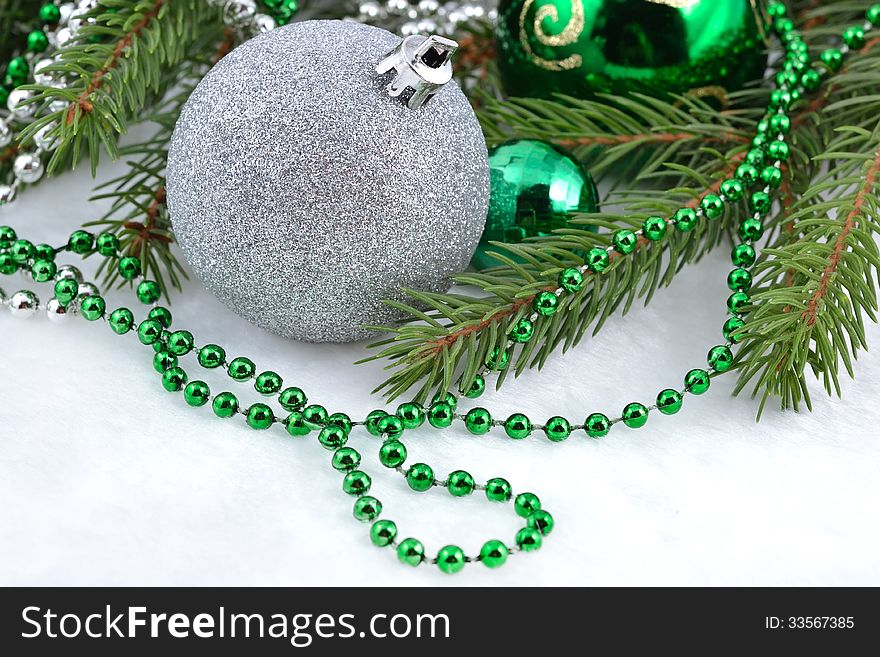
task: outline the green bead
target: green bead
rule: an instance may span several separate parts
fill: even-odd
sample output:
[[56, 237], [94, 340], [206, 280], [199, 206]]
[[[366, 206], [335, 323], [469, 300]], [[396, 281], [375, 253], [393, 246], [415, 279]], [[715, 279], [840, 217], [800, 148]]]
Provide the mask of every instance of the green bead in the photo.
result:
[[208, 344], [201, 348], [198, 355], [198, 361], [201, 366], [207, 369], [212, 369], [220, 367], [224, 364], [226, 357], [226, 353], [224, 349], [218, 345], [214, 344]]
[[165, 389], [170, 392], [179, 392], [187, 382], [187, 376], [184, 370], [179, 367], [171, 367], [163, 373], [162, 380], [162, 384]]
[[17, 239], [11, 246], [10, 253], [14, 261], [20, 264], [24, 264], [32, 258], [34, 257], [36, 250], [34, 246], [30, 241], [22, 239]]
[[758, 133], [752, 140], [751, 144], [753, 148], [762, 148], [766, 145], [768, 141], [768, 137], [762, 133]]
[[435, 481], [435, 476], [433, 470], [429, 465], [422, 463], [415, 463], [406, 471], [406, 480], [409, 487], [415, 491], [422, 492], [426, 491], [432, 487]]
[[546, 316], [550, 316], [554, 314], [558, 307], [559, 299], [553, 292], [545, 291], [539, 293], [534, 297], [533, 304], [533, 308], [539, 315]]
[[667, 223], [662, 217], [654, 216], [646, 218], [643, 224], [643, 233], [646, 238], [651, 241], [659, 241], [666, 235], [667, 229]]
[[141, 302], [145, 304], [150, 304], [159, 300], [161, 296], [161, 291], [157, 282], [150, 280], [144, 280], [139, 283], [136, 290], [136, 295]]
[[489, 501], [498, 502], [508, 502], [512, 494], [512, 489], [510, 483], [505, 479], [499, 477], [491, 479], [486, 483], [486, 496]]
[[222, 392], [214, 397], [212, 408], [215, 415], [221, 418], [227, 418], [231, 417], [237, 413], [239, 407], [239, 403], [236, 396], [230, 392]]
[[788, 134], [791, 129], [791, 120], [787, 115], [778, 113], [769, 118], [769, 127], [772, 133], [777, 134]]
[[380, 435], [384, 435], [390, 438], [399, 438], [403, 433], [405, 428], [402, 420], [395, 415], [388, 414], [378, 420], [377, 425]]
[[741, 239], [745, 241], [757, 241], [763, 236], [764, 230], [763, 223], [758, 219], [752, 218], [748, 218], [741, 223], [738, 232]]
[[863, 28], [860, 26], [851, 26], [846, 28], [843, 34], [843, 39], [847, 46], [848, 46], [852, 49], [859, 49], [865, 46], [865, 36]]
[[768, 166], [763, 168], [760, 174], [761, 180], [764, 184], [774, 189], [779, 187], [781, 184], [783, 179], [783, 175], [780, 169], [774, 166]]
[[708, 219], [713, 220], [720, 218], [724, 212], [724, 204], [719, 196], [712, 194], [708, 194], [701, 200], [700, 205], [705, 215]]
[[250, 379], [254, 376], [256, 368], [254, 362], [245, 357], [237, 357], [230, 362], [227, 372], [229, 376], [234, 380], [238, 382], [246, 381]]
[[735, 173], [737, 179], [741, 181], [744, 185], [749, 186], [753, 185], [758, 178], [759, 174], [758, 169], [753, 165], [745, 163], [738, 166]]
[[438, 392], [432, 399], [432, 405], [441, 402], [443, 402], [451, 406], [454, 412], [457, 407], [457, 400], [455, 395], [448, 391], [446, 392]]
[[183, 330], [173, 332], [169, 337], [167, 344], [170, 352], [178, 356], [187, 355], [193, 348], [194, 342], [194, 338], [191, 332]]
[[210, 390], [207, 384], [203, 381], [196, 380], [189, 383], [184, 390], [184, 399], [187, 404], [194, 407], [201, 407], [207, 403], [210, 395]]
[[447, 479], [447, 488], [451, 495], [455, 497], [461, 497], [469, 495], [475, 490], [475, 480], [468, 472], [461, 470], [451, 472]]
[[727, 278], [727, 284], [730, 290], [748, 291], [752, 284], [752, 277], [749, 271], [743, 268], [736, 268], [730, 272]]
[[738, 291], [730, 295], [727, 301], [727, 306], [730, 312], [737, 314], [741, 313], [744, 307], [750, 303], [750, 297], [746, 292]]
[[56, 255], [55, 249], [47, 244], [40, 244], [35, 247], [35, 260], [45, 260], [54, 262]]
[[30, 70], [30, 68], [26, 58], [22, 56], [16, 56], [9, 60], [7, 67], [7, 75], [14, 80], [22, 80], [26, 78]]
[[490, 431], [493, 425], [491, 414], [485, 408], [477, 407], [469, 411], [465, 417], [465, 425], [469, 432], [476, 435], [483, 435]]
[[248, 409], [246, 421], [249, 426], [258, 430], [265, 430], [271, 427], [275, 420], [274, 414], [272, 410], [268, 405], [260, 403], [255, 403]]
[[676, 413], [681, 409], [683, 401], [682, 395], [678, 391], [671, 389], [667, 389], [659, 392], [657, 399], [657, 406], [659, 411], [666, 415], [671, 415]]
[[505, 421], [504, 426], [506, 434], [513, 439], [523, 439], [529, 436], [532, 431], [532, 424], [528, 417], [521, 413], [514, 413]]
[[326, 423], [328, 418], [328, 414], [325, 408], [320, 405], [315, 404], [307, 406], [303, 410], [303, 420], [310, 429], [321, 429]]
[[538, 531], [543, 536], [549, 535], [554, 528], [555, 522], [551, 514], [543, 510], [538, 510], [527, 518], [527, 526]]
[[816, 91], [821, 86], [822, 78], [821, 74], [818, 70], [813, 68], [804, 72], [801, 76], [800, 81], [806, 91], [811, 92]]
[[558, 282], [559, 286], [569, 293], [575, 293], [582, 289], [584, 281], [584, 276], [577, 268], [566, 268], [561, 271], [558, 278]]
[[60, 9], [55, 5], [51, 3], [46, 3], [40, 7], [39, 14], [40, 20], [45, 23], [53, 24], [58, 22], [61, 16]]
[[133, 328], [134, 322], [134, 315], [128, 308], [119, 308], [111, 313], [108, 320], [111, 329], [117, 334], [122, 335], [127, 333]]
[[31, 272], [33, 280], [40, 283], [47, 282], [53, 279], [57, 271], [57, 265], [52, 260], [36, 260], [31, 267]]
[[41, 30], [32, 30], [27, 37], [27, 50], [33, 53], [42, 53], [49, 47], [49, 40], [46, 34]]
[[755, 192], [749, 200], [750, 211], [754, 213], [765, 214], [770, 211], [772, 204], [772, 200], [768, 194], [764, 192]]
[[601, 413], [593, 413], [585, 420], [584, 427], [585, 431], [590, 438], [598, 438], [606, 436], [609, 432], [612, 426], [609, 418], [605, 415]]
[[604, 248], [594, 247], [588, 251], [585, 259], [585, 263], [593, 273], [600, 273], [606, 270], [610, 264], [610, 257], [608, 253]]
[[164, 350], [162, 350], [155, 353], [153, 359], [153, 367], [158, 373], [162, 373], [171, 368], [177, 366], [178, 362], [178, 358]]
[[618, 253], [625, 255], [632, 253], [638, 247], [638, 237], [632, 230], [626, 229], [622, 229], [615, 232], [613, 236], [613, 246]]
[[880, 4], [875, 4], [870, 6], [866, 12], [866, 17], [867, 21], [871, 23], [874, 27], [880, 26]]
[[487, 567], [491, 569], [497, 568], [503, 565], [506, 561], [509, 554], [509, 550], [503, 542], [498, 540], [490, 540], [483, 545], [480, 551], [480, 561]]
[[708, 366], [718, 372], [725, 372], [729, 370], [733, 364], [734, 356], [731, 350], [726, 345], [719, 345], [712, 348], [708, 353], [707, 360]]
[[378, 427], [378, 422], [389, 414], [386, 411], [378, 409], [370, 412], [365, 419], [365, 427], [370, 434], [378, 437], [381, 433]]
[[346, 435], [350, 434], [352, 427], [351, 419], [346, 413], [338, 412], [328, 416], [326, 424], [329, 426], [336, 426], [342, 429]]
[[382, 505], [380, 501], [374, 497], [370, 496], [363, 496], [354, 502], [353, 514], [356, 519], [362, 522], [373, 522], [381, 513], [382, 509]]
[[15, 231], [9, 225], [0, 226], [0, 249], [8, 249], [16, 239], [17, 236]]
[[754, 247], [748, 244], [740, 244], [733, 248], [731, 255], [731, 259], [733, 264], [738, 267], [750, 267], [756, 262], [756, 253]]
[[460, 572], [464, 567], [466, 562], [464, 553], [460, 547], [453, 545], [447, 545], [438, 551], [437, 562], [438, 567], [444, 574], [454, 574]]
[[141, 322], [137, 329], [139, 341], [145, 345], [152, 345], [158, 340], [162, 332], [162, 327], [157, 321], [148, 319]]
[[[297, 411], [303, 408], [307, 402], [307, 398], [304, 392], [299, 387], [288, 387], [281, 392], [279, 396], [279, 403], [285, 411]], [[279, 387], [280, 385], [280, 376], [279, 378]]]
[[499, 371], [506, 369], [510, 358], [510, 354], [508, 350], [501, 347], [494, 347], [486, 358], [485, 364], [490, 369]]
[[821, 61], [833, 72], [839, 71], [843, 63], [843, 56], [840, 50], [832, 48], [822, 52], [820, 56]]
[[421, 542], [413, 538], [407, 538], [400, 542], [397, 549], [398, 560], [403, 563], [414, 567], [420, 565], [424, 558], [424, 547]]
[[760, 148], [756, 148], [751, 150], [747, 152], [744, 161], [746, 163], [756, 167], [760, 167], [764, 164], [765, 154]]
[[341, 426], [328, 426], [321, 427], [318, 437], [318, 441], [325, 449], [333, 451], [345, 445], [348, 439], [348, 435]]
[[723, 194], [724, 198], [732, 202], [736, 202], [742, 199], [744, 195], [744, 188], [741, 182], [738, 180], [732, 178], [724, 181], [720, 187], [720, 192]]
[[687, 232], [695, 228], [698, 222], [698, 217], [695, 211], [690, 208], [680, 208], [675, 214], [673, 218], [677, 229], [683, 232]]
[[538, 530], [531, 527], [525, 527], [516, 534], [515, 541], [516, 544], [519, 549], [524, 552], [529, 552], [537, 550], [542, 546], [542, 535]]
[[5, 252], [0, 254], [0, 273], [7, 275], [10, 275], [14, 273], [18, 270], [18, 266], [10, 254]]
[[780, 2], [772, 1], [768, 3], [766, 9], [768, 17], [775, 18], [782, 17], [786, 16], [787, 10], [786, 6]]
[[744, 326], [745, 322], [741, 319], [737, 317], [730, 317], [724, 324], [722, 328], [722, 333], [725, 339], [737, 344], [743, 339], [744, 335], [736, 335], [736, 332]]
[[84, 298], [80, 304], [80, 312], [84, 318], [90, 321], [95, 321], [103, 317], [106, 309], [106, 302], [100, 295], [91, 295]]
[[404, 463], [407, 457], [407, 450], [404, 444], [396, 440], [392, 440], [384, 443], [380, 448], [379, 453], [380, 463], [384, 466], [390, 468], [396, 468]]
[[788, 160], [790, 153], [790, 148], [786, 142], [782, 141], [773, 141], [768, 147], [768, 154], [773, 160], [784, 161]]
[[291, 411], [284, 422], [285, 427], [289, 435], [296, 437], [307, 435], [310, 431], [310, 428], [304, 423], [303, 414], [299, 411]]
[[514, 509], [517, 515], [521, 517], [526, 518], [535, 512], [541, 509], [541, 504], [539, 498], [532, 493], [526, 492], [517, 495], [514, 501]]
[[545, 424], [544, 432], [548, 439], [554, 442], [560, 442], [565, 440], [571, 435], [571, 426], [568, 420], [560, 416], [553, 416]]
[[436, 428], [444, 428], [448, 427], [452, 424], [454, 417], [454, 409], [448, 402], [435, 402], [430, 408], [428, 412], [428, 421], [430, 425]]
[[364, 472], [357, 469], [346, 474], [343, 480], [342, 489], [347, 494], [360, 496], [368, 493], [371, 486], [371, 477]]
[[426, 413], [424, 408], [419, 404], [415, 402], [409, 402], [400, 405], [397, 410], [396, 415], [402, 422], [405, 429], [414, 429], [420, 427], [426, 421]]
[[280, 390], [283, 382], [281, 376], [272, 371], [265, 371], [258, 375], [255, 381], [255, 389], [258, 393], [268, 395], [273, 395]]
[[378, 547], [385, 547], [391, 544], [396, 537], [398, 532], [396, 524], [392, 521], [388, 520], [378, 520], [371, 525], [370, 534], [371, 542]]
[[638, 428], [642, 427], [646, 424], [648, 417], [648, 410], [643, 404], [636, 402], [632, 402], [624, 407], [621, 417], [625, 425], [631, 428]]
[[110, 257], [114, 256], [118, 253], [120, 245], [118, 237], [112, 233], [104, 232], [97, 237], [96, 243], [96, 247], [99, 254], [106, 257]]
[[151, 309], [148, 313], [148, 318], [159, 322], [166, 329], [170, 327], [172, 322], [172, 313], [166, 308], [158, 306]]
[[706, 370], [700, 369], [693, 369], [687, 373], [684, 380], [685, 387], [691, 394], [699, 395], [705, 393], [709, 388], [711, 379], [709, 374]]
[[357, 469], [361, 462], [361, 456], [358, 451], [350, 447], [341, 447], [335, 451], [331, 459], [331, 464], [334, 469], [340, 472], [350, 472]]
[[509, 339], [516, 343], [527, 343], [532, 337], [534, 333], [534, 326], [533, 322], [526, 318], [522, 318], [515, 323], [509, 334]]
[[480, 374], [476, 374], [471, 384], [471, 385], [465, 393], [465, 397], [472, 399], [480, 397], [485, 390], [486, 385], [484, 377]]
[[141, 271], [141, 264], [139, 259], [131, 256], [120, 258], [118, 265], [118, 271], [121, 277], [126, 280], [132, 280], [140, 275]]
[[789, 19], [785, 17], [778, 17], [773, 23], [773, 27], [777, 34], [781, 36], [786, 34], [790, 32], [794, 29], [794, 23]]

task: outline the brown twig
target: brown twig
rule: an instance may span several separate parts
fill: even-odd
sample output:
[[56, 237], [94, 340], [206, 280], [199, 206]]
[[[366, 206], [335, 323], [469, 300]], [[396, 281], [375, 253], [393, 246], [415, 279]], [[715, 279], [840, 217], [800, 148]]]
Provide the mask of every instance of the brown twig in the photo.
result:
[[4, 162], [12, 159], [18, 154], [19, 150], [19, 146], [14, 144], [8, 147], [1, 152], [0, 153], [0, 162]]
[[129, 249], [133, 253], [139, 252], [143, 244], [153, 241], [160, 242], [164, 244], [170, 244], [173, 240], [165, 235], [159, 234], [153, 232], [161, 208], [165, 205], [166, 199], [166, 190], [164, 184], [156, 190], [146, 212], [146, 219], [144, 222], [130, 221], [123, 223], [123, 228], [137, 233], [133, 238]]
[[[583, 146], [600, 145], [612, 146], [635, 142], [650, 144], [655, 143], [672, 143], [702, 137], [691, 133], [643, 133], [627, 135], [600, 135], [588, 137], [558, 140], [558, 144], [568, 148]], [[708, 140], [724, 143], [748, 143], [748, 137], [734, 133], [724, 133], [708, 138]]]

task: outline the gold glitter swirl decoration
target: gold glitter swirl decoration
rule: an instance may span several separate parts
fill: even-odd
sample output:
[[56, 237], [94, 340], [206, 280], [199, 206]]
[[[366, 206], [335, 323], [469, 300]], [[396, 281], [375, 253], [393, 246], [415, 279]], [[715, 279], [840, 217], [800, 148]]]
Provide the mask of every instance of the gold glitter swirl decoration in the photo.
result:
[[[558, 48], [574, 44], [584, 31], [585, 23], [585, 13], [582, 0], [571, 0], [571, 16], [569, 21], [561, 32], [557, 34], [549, 34], [545, 32], [545, 21], [549, 19], [553, 23], [559, 23], [559, 13], [557, 7], [552, 4], [540, 6], [535, 13], [532, 33], [535, 39], [543, 45], [553, 48]], [[552, 71], [562, 71], [575, 69], [581, 66], [583, 60], [581, 55], [574, 54], [559, 60], [551, 60], [543, 58], [536, 54], [529, 40], [529, 33], [526, 29], [527, 18], [537, 0], [526, 0], [522, 8], [519, 18], [519, 26], [520, 42], [524, 50], [529, 56], [533, 64], [541, 68]]]

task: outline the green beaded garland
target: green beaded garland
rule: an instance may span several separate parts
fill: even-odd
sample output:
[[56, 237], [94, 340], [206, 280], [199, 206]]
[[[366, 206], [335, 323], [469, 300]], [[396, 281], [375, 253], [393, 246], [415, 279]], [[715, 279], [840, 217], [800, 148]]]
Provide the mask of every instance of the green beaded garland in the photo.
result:
[[638, 247], [638, 237], [632, 230], [626, 229], [622, 229], [615, 232], [612, 240], [615, 250], [622, 255], [626, 255], [632, 253]]
[[727, 179], [720, 185], [720, 191], [726, 200], [733, 202], [737, 202], [743, 198], [745, 191], [741, 181], [734, 179]]
[[350, 434], [352, 427], [352, 423], [351, 418], [346, 414], [339, 411], [328, 416], [326, 423], [329, 426], [336, 426], [342, 429], [346, 435]]
[[741, 181], [744, 185], [749, 186], [753, 185], [758, 178], [759, 174], [758, 169], [753, 165], [747, 163], [743, 163], [737, 167], [735, 174], [736, 178]]
[[142, 303], [147, 304], [154, 303], [160, 299], [161, 295], [161, 291], [157, 282], [150, 280], [144, 280], [139, 283], [136, 289], [136, 296]]
[[218, 345], [214, 344], [208, 344], [200, 349], [198, 355], [198, 361], [201, 366], [207, 369], [212, 369], [220, 367], [225, 363], [226, 353], [224, 349]]
[[331, 466], [336, 470], [340, 472], [350, 472], [356, 470], [362, 461], [360, 453], [356, 450], [350, 447], [341, 447], [335, 451], [331, 458]]
[[14, 229], [8, 225], [0, 226], [0, 249], [8, 249], [16, 239], [17, 235]]
[[442, 402], [448, 404], [452, 408], [453, 412], [457, 409], [457, 400], [455, 395], [448, 391], [446, 392], [439, 392], [432, 397], [431, 405], [436, 404]]
[[550, 316], [554, 314], [558, 308], [559, 300], [557, 296], [553, 293], [548, 291], [537, 293], [533, 301], [533, 308], [539, 315], [546, 316]]
[[455, 497], [460, 497], [469, 495], [475, 490], [475, 480], [468, 472], [461, 470], [451, 472], [447, 479], [447, 488], [450, 494]]
[[46, 50], [49, 46], [49, 40], [47, 35], [41, 30], [32, 30], [27, 37], [27, 50], [33, 53], [40, 53]]
[[610, 257], [608, 253], [604, 248], [594, 247], [589, 250], [585, 258], [585, 263], [593, 273], [600, 273], [606, 270], [610, 264]]
[[544, 431], [548, 439], [554, 442], [560, 442], [566, 440], [570, 435], [572, 430], [571, 425], [565, 417], [555, 416], [546, 421]]
[[512, 488], [509, 482], [503, 478], [498, 477], [490, 479], [486, 484], [485, 489], [486, 496], [489, 501], [498, 502], [505, 502], [509, 501], [512, 495]]
[[734, 343], [740, 342], [745, 337], [741, 334], [737, 335], [737, 331], [743, 327], [745, 323], [743, 320], [737, 317], [730, 317], [724, 324], [722, 328], [722, 333], [725, 338], [726, 339]]
[[353, 516], [358, 520], [362, 522], [373, 522], [381, 513], [382, 509], [382, 505], [380, 501], [374, 497], [370, 496], [363, 496], [354, 502], [353, 512]]
[[172, 322], [172, 313], [166, 308], [158, 306], [150, 309], [148, 313], [148, 319], [155, 320], [166, 329], [170, 327]]
[[194, 407], [199, 407], [203, 406], [208, 402], [210, 394], [210, 390], [208, 386], [204, 381], [197, 380], [188, 383], [184, 391], [184, 399], [187, 404]]
[[340, 426], [328, 426], [321, 427], [318, 437], [318, 441], [326, 450], [334, 451], [347, 443], [348, 435]]
[[518, 548], [524, 552], [529, 552], [537, 550], [542, 546], [542, 535], [538, 530], [531, 527], [524, 527], [516, 534], [515, 541]]
[[301, 410], [307, 402], [307, 397], [303, 391], [297, 387], [288, 387], [282, 391], [279, 397], [279, 403], [283, 409], [289, 412]]
[[822, 52], [819, 59], [833, 72], [839, 71], [843, 63], [843, 56], [840, 50], [835, 48], [831, 48]]
[[714, 194], [708, 194], [701, 200], [700, 205], [701, 208], [706, 217], [711, 220], [715, 220], [724, 215], [724, 204], [720, 197]]
[[47, 244], [40, 244], [35, 247], [35, 260], [42, 260], [51, 261], [54, 263], [56, 254], [54, 248]]
[[382, 435], [378, 425], [379, 421], [389, 415], [385, 410], [377, 409], [370, 412], [365, 419], [364, 426], [371, 435], [376, 436]]
[[[258, 375], [255, 381], [255, 389], [258, 393], [266, 395], [273, 395], [280, 390], [283, 382], [281, 376], [272, 371], [265, 371]], [[286, 408], [284, 410], [293, 410]]]
[[396, 415], [402, 422], [405, 429], [414, 429], [420, 427], [426, 421], [426, 413], [424, 408], [421, 404], [414, 402], [409, 402], [400, 405], [397, 410]]
[[707, 358], [707, 362], [710, 368], [718, 372], [725, 372], [729, 370], [733, 364], [734, 356], [731, 350], [726, 345], [719, 345], [710, 349]]
[[118, 265], [118, 271], [121, 277], [125, 280], [132, 280], [140, 275], [141, 271], [141, 264], [139, 258], [128, 256], [120, 259]]
[[648, 419], [648, 409], [642, 404], [637, 402], [633, 402], [626, 405], [623, 410], [621, 417], [624, 424], [630, 428], [640, 428], [644, 426]]
[[749, 218], [742, 222], [738, 230], [740, 238], [746, 241], [758, 241], [763, 235], [764, 231], [764, 227], [762, 223], [759, 219]]
[[307, 426], [312, 429], [320, 429], [326, 424], [328, 417], [328, 413], [324, 407], [320, 405], [314, 404], [308, 406], [303, 409], [303, 419]]
[[696, 396], [704, 393], [709, 389], [711, 380], [709, 373], [702, 369], [693, 369], [686, 374], [684, 381], [685, 389]]
[[288, 415], [284, 422], [285, 427], [289, 435], [296, 437], [307, 435], [311, 430], [306, 424], [303, 418], [303, 414], [299, 411], [291, 411]]
[[230, 392], [222, 392], [215, 396], [212, 405], [212, 409], [215, 415], [220, 418], [227, 418], [231, 417], [237, 413], [239, 408], [239, 403], [236, 396]]
[[39, 16], [41, 21], [48, 24], [52, 24], [56, 23], [60, 20], [61, 14], [60, 9], [55, 5], [48, 1], [47, 3], [42, 5], [39, 10]]
[[160, 374], [173, 367], [177, 366], [178, 362], [178, 358], [164, 350], [162, 350], [155, 353], [153, 359], [153, 367]]
[[342, 486], [342, 490], [347, 494], [360, 496], [368, 493], [371, 487], [371, 479], [369, 475], [360, 470], [353, 470], [344, 476]]
[[120, 242], [117, 236], [111, 233], [104, 232], [99, 235], [96, 241], [96, 248], [99, 254], [105, 257], [111, 257], [117, 254], [120, 246]]
[[478, 373], [474, 378], [470, 386], [464, 394], [467, 398], [472, 399], [480, 397], [485, 390], [486, 385], [484, 377]]
[[505, 564], [509, 554], [509, 550], [503, 542], [498, 540], [490, 540], [483, 545], [480, 551], [480, 561], [487, 567], [491, 569], [497, 568]]
[[422, 543], [416, 539], [412, 538], [407, 538], [400, 542], [397, 549], [397, 555], [400, 562], [414, 567], [420, 565], [424, 558], [424, 547]]
[[750, 267], [756, 262], [756, 253], [754, 247], [748, 244], [740, 244], [733, 248], [731, 255], [731, 259], [733, 264], [738, 267]]
[[122, 335], [127, 333], [133, 328], [134, 322], [134, 315], [128, 308], [119, 308], [111, 313], [108, 319], [109, 327], [117, 334]]
[[866, 14], [866, 20], [870, 23], [875, 27], [880, 26], [880, 4], [874, 4], [867, 9]]
[[534, 325], [532, 321], [526, 318], [522, 318], [515, 323], [510, 332], [509, 335], [510, 340], [517, 343], [527, 343], [532, 337], [534, 333]]
[[598, 438], [606, 436], [609, 432], [611, 428], [611, 423], [609, 418], [605, 415], [601, 413], [593, 413], [585, 419], [584, 429], [588, 436], [592, 438]]
[[730, 272], [727, 278], [727, 284], [730, 290], [748, 291], [752, 284], [752, 275], [747, 269], [741, 268], [736, 268]]
[[436, 428], [444, 428], [448, 427], [452, 424], [454, 417], [454, 409], [448, 402], [435, 402], [430, 408], [428, 412], [428, 421], [430, 425]]
[[460, 547], [453, 545], [447, 545], [440, 549], [437, 558], [437, 566], [444, 574], [454, 574], [459, 572], [465, 567], [465, 555]]
[[790, 147], [783, 141], [775, 141], [768, 145], [768, 154], [772, 159], [784, 162], [789, 158], [790, 152]]
[[491, 414], [487, 409], [481, 407], [477, 407], [470, 410], [465, 417], [465, 424], [468, 431], [473, 434], [478, 435], [482, 435], [488, 433], [493, 426]]
[[642, 230], [645, 237], [651, 241], [659, 241], [666, 235], [667, 229], [667, 223], [662, 217], [656, 216], [652, 216], [645, 219]]
[[683, 399], [682, 394], [673, 389], [665, 389], [658, 394], [656, 402], [658, 410], [665, 415], [672, 415], [678, 412], [682, 408]]
[[528, 492], [517, 495], [514, 501], [514, 509], [517, 515], [521, 517], [526, 518], [536, 511], [541, 510], [541, 504], [539, 499], [535, 494]]
[[546, 511], [539, 509], [527, 518], [527, 526], [538, 531], [543, 536], [549, 535], [554, 528], [555, 522], [551, 514]]
[[392, 521], [388, 520], [379, 520], [374, 522], [370, 529], [370, 539], [374, 546], [381, 547], [385, 547], [391, 544], [396, 537], [398, 532], [396, 524]]
[[501, 371], [500, 370], [505, 370], [509, 362], [510, 356], [508, 350], [501, 347], [494, 347], [487, 356], [485, 363], [489, 369]]
[[79, 255], [83, 255], [91, 251], [94, 245], [94, 238], [90, 233], [80, 230], [76, 230], [70, 236], [68, 242], [68, 249], [72, 252]]
[[10, 253], [14, 261], [20, 264], [26, 264], [35, 254], [35, 247], [30, 241], [22, 239], [17, 239], [11, 246]]
[[18, 270], [18, 266], [10, 254], [5, 252], [0, 252], [0, 273], [7, 275], [13, 274]]
[[388, 414], [378, 420], [377, 425], [380, 435], [385, 435], [389, 438], [396, 438], [402, 435], [405, 428], [401, 419], [395, 415]]
[[162, 384], [165, 389], [170, 392], [179, 392], [187, 382], [187, 376], [184, 370], [179, 367], [171, 367], [162, 374]]
[[746, 293], [738, 290], [729, 296], [727, 302], [727, 308], [731, 313], [738, 314], [742, 312], [744, 307], [750, 303], [751, 297]]
[[193, 349], [194, 343], [194, 338], [191, 332], [184, 330], [180, 330], [172, 333], [169, 337], [167, 343], [168, 350], [172, 353], [178, 356], [186, 355]]
[[238, 382], [244, 382], [254, 377], [256, 369], [254, 362], [248, 358], [244, 357], [237, 357], [230, 362], [227, 371], [228, 375], [234, 380]]
[[528, 417], [521, 413], [514, 413], [504, 422], [504, 428], [507, 436], [513, 439], [523, 439], [529, 436], [532, 431], [532, 424]]
[[558, 285], [568, 293], [575, 293], [582, 289], [584, 282], [584, 277], [581, 271], [575, 268], [566, 268], [561, 271], [558, 278]]
[[384, 466], [390, 468], [396, 468], [404, 463], [407, 457], [407, 450], [404, 444], [396, 440], [392, 440], [384, 443], [380, 448], [379, 453], [380, 463]]
[[158, 340], [162, 332], [162, 327], [156, 320], [144, 320], [139, 325], [137, 330], [139, 341], [145, 345], [152, 345]]
[[749, 200], [749, 205], [751, 212], [761, 214], [767, 214], [770, 210], [772, 205], [772, 201], [768, 193], [762, 192], [755, 192]]
[[100, 295], [91, 295], [84, 298], [80, 303], [80, 312], [84, 318], [90, 321], [95, 321], [103, 317], [106, 309], [106, 302]]
[[435, 476], [432, 468], [428, 465], [424, 463], [415, 463], [407, 471], [405, 476], [407, 483], [412, 490], [420, 492], [426, 491], [432, 487], [435, 481]]
[[860, 26], [851, 26], [846, 28], [843, 34], [843, 39], [847, 46], [848, 46], [852, 49], [861, 49], [865, 44], [865, 34], [863, 28]]
[[249, 426], [258, 430], [265, 430], [271, 427], [275, 420], [274, 414], [272, 410], [268, 405], [261, 403], [255, 403], [247, 410], [246, 421]]

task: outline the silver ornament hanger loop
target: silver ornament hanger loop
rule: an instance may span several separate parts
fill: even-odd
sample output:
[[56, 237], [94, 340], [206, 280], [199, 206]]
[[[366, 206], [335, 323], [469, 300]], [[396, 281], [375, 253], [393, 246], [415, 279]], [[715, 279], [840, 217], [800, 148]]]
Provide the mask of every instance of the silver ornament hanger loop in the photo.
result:
[[394, 71], [395, 75], [386, 88], [390, 96], [401, 99], [410, 109], [417, 109], [427, 102], [447, 83], [452, 79], [452, 57], [460, 45], [451, 39], [435, 35], [426, 37], [422, 35], [414, 35], [406, 38], [377, 64], [376, 69], [379, 76]]

